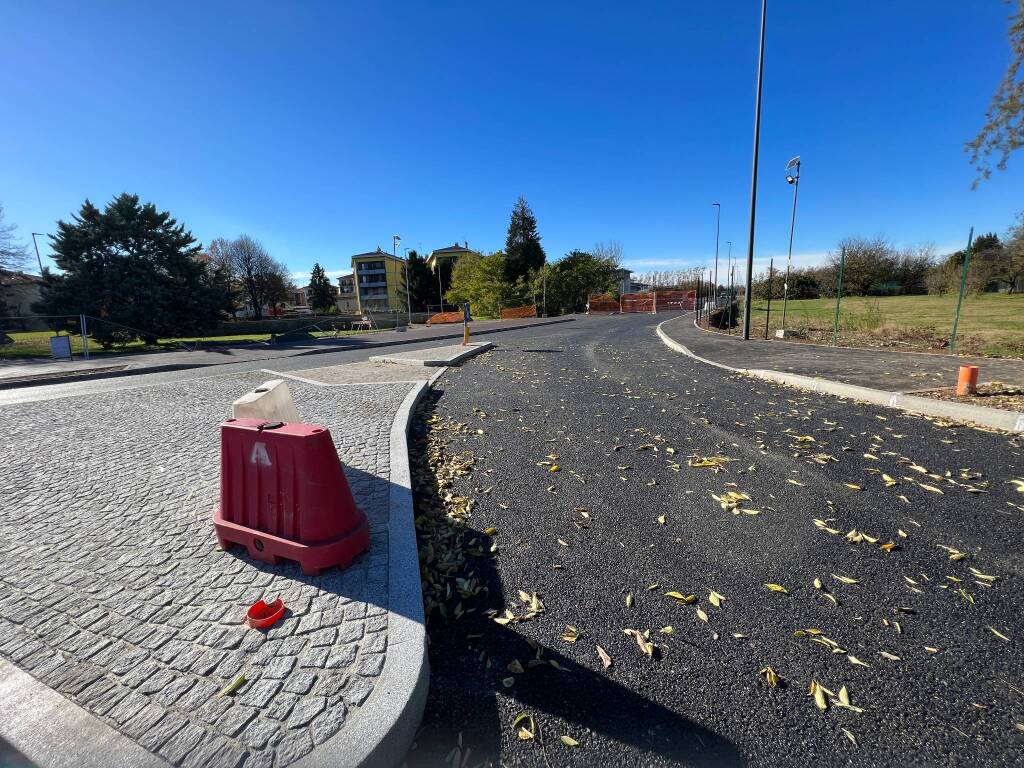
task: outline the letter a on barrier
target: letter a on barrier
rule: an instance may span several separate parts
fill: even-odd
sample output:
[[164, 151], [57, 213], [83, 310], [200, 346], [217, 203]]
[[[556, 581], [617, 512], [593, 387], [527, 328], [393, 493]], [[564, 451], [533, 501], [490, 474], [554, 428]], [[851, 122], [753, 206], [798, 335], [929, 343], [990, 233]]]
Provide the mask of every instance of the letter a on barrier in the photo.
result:
[[266, 444], [262, 442], [256, 442], [253, 446], [250, 461], [250, 463], [270, 467], [272, 463], [266, 448]]

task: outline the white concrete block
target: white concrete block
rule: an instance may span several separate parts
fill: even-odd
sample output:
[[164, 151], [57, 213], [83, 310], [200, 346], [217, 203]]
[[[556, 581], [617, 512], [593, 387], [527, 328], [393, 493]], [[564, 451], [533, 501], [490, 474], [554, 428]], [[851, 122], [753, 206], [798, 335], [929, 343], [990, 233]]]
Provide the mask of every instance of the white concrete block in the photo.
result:
[[232, 417], [237, 418], [252, 418], [289, 423], [300, 423], [301, 419], [295, 406], [286, 382], [278, 378], [264, 383], [259, 387], [234, 401], [232, 408]]

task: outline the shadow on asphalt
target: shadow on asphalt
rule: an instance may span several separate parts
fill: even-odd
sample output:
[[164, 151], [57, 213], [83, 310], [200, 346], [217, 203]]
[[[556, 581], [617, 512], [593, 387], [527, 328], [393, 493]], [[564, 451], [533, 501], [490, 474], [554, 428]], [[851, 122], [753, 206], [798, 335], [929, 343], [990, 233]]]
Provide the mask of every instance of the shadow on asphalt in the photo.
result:
[[[491, 538], [471, 525], [459, 526], [446, 517], [449, 528], [444, 534], [480, 555], [469, 555], [466, 567], [448, 576], [477, 578], [484, 588], [476, 597], [462, 601], [466, 613], [453, 621], [433, 612], [427, 619], [431, 683], [421, 727], [404, 764], [412, 768], [442, 765], [579, 764], [669, 763], [690, 766], [738, 766], [745, 762], [732, 742], [616, 681], [609, 673], [588, 668], [518, 632], [516, 623], [501, 626], [490, 617], [503, 612], [508, 604], [494, 556], [488, 554]], [[440, 394], [434, 389], [424, 398], [413, 425], [410, 447], [417, 516], [424, 514], [424, 481], [438, 491], [434, 473], [424, 477], [422, 455], [426, 448], [427, 419], [434, 413]], [[519, 742], [511, 723], [521, 711], [535, 716], [543, 744]], [[589, 748], [570, 751], [558, 742], [560, 734], [572, 735]], [[626, 745], [624, 752], [606, 743], [595, 753], [594, 735]], [[513, 675], [506, 666], [517, 659], [526, 671]], [[510, 688], [502, 683], [510, 676], [516, 680]], [[455, 595], [448, 609], [460, 602]]]

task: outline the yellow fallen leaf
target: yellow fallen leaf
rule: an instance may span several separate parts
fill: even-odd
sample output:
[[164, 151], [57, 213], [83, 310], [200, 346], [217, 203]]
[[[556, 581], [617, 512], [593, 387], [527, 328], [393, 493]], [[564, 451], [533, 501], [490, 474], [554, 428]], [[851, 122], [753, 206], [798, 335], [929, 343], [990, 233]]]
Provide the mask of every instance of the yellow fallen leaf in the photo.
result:
[[698, 606], [696, 610], [697, 617], [702, 621], [706, 623], [709, 621], [708, 615]]
[[852, 655], [847, 655], [847, 659], [852, 664], [866, 667], [870, 667], [870, 665], [860, 660], [856, 657]]
[[598, 645], [596, 649], [603, 666], [606, 669], [612, 666], [613, 661], [609, 654], [600, 646]]
[[696, 599], [696, 595], [685, 595], [677, 591], [670, 591], [665, 593], [666, 596], [685, 604], [692, 604]]
[[862, 487], [856, 484], [850, 483], [845, 483], [845, 486], [855, 491], [862, 491], [863, 489]]
[[777, 688], [780, 682], [780, 678], [776, 672], [769, 666], [766, 666], [759, 671], [759, 675], [763, 677], [766, 683], [772, 688]]
[[926, 484], [919, 484], [920, 487], [928, 491], [942, 495], [945, 493], [940, 489], [934, 486]]
[[856, 747], [858, 746], [857, 740], [852, 732], [845, 728], [840, 728], [844, 734], [852, 744]]
[[771, 591], [781, 593], [788, 594], [788, 589], [783, 586], [777, 584], [771, 583], [766, 583], [764, 586]]
[[1011, 642], [1010, 638], [1001, 632], [997, 630], [990, 625], [986, 627], [995, 635], [1006, 642]]
[[833, 578], [845, 584], [852, 585], [860, 583], [858, 580], [850, 577], [842, 576], [832, 573]]
[[570, 736], [566, 735], [561, 735], [560, 740], [563, 744], [569, 747], [579, 747], [579, 742]]
[[708, 599], [710, 603], [716, 607], [720, 608], [722, 603], [726, 598], [722, 595], [712, 590], [709, 595]]
[[794, 485], [803, 487], [805, 484], [796, 480], [791, 478], [787, 478], [787, 482]]

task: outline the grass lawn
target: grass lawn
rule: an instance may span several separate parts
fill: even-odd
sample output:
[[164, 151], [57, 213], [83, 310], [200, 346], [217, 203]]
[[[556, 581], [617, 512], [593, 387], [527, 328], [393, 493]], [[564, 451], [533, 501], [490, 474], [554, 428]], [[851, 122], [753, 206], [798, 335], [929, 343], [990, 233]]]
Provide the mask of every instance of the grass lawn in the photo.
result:
[[[104, 349], [92, 339], [89, 346], [90, 355], [112, 355], [172, 351], [183, 348], [177, 343], [214, 342], [220, 343], [229, 342], [264, 342], [270, 340], [270, 334], [243, 334], [205, 337], [188, 337], [160, 339], [156, 345], [147, 345], [140, 340], [131, 342], [108, 349]], [[14, 344], [0, 348], [0, 360], [9, 359], [50, 358], [50, 338], [53, 334], [49, 331], [37, 331], [35, 332], [9, 332], [8, 335], [14, 340]], [[331, 338], [352, 335], [364, 334], [373, 331], [341, 330], [336, 333], [332, 331], [312, 331], [310, 335], [316, 338]], [[79, 356], [82, 352], [82, 340], [80, 335], [71, 335], [72, 353]]]
[[[956, 308], [956, 295], [940, 296], [844, 297], [841, 303], [839, 342], [850, 346], [892, 347], [924, 350], [940, 348], [941, 342], [948, 341]], [[1024, 294], [985, 294], [965, 297], [958, 327], [957, 350], [959, 354], [1011, 357], [1024, 357]], [[788, 302], [786, 328], [806, 332], [809, 340], [830, 342], [835, 309], [835, 299], [813, 299]], [[754, 301], [751, 333], [763, 334], [767, 301]], [[782, 327], [782, 300], [772, 300], [769, 334]]]
[[[269, 341], [269, 334], [241, 334], [215, 337], [191, 337], [176, 339], [160, 339], [156, 345], [148, 345], [140, 340], [131, 342], [108, 349], [103, 349], [98, 342], [91, 340], [89, 345], [90, 355], [113, 355], [134, 353], [170, 351], [182, 348], [176, 342], [192, 343], [199, 341], [234, 342]], [[0, 348], [0, 359], [50, 358], [50, 337], [54, 335], [49, 331], [36, 331], [34, 332], [11, 332], [7, 334], [15, 341], [13, 345]], [[71, 335], [72, 354], [82, 354], [82, 340], [80, 335]]]

